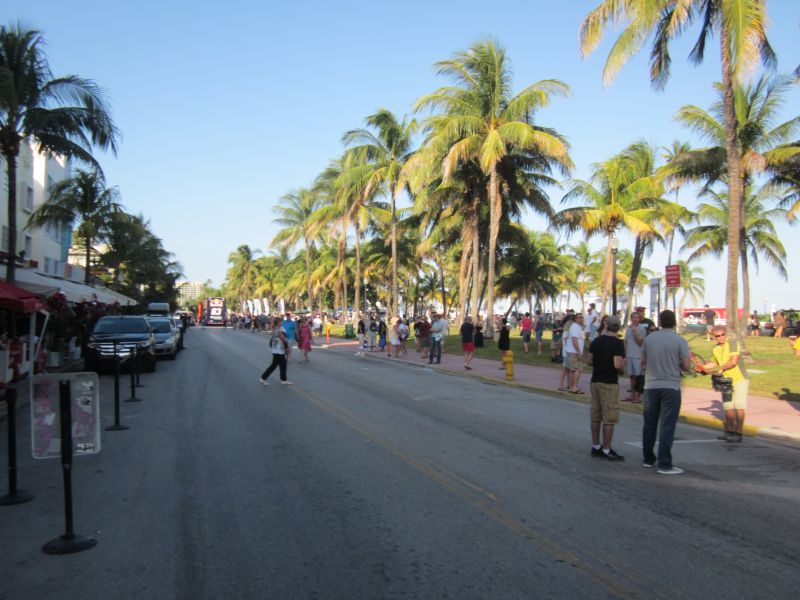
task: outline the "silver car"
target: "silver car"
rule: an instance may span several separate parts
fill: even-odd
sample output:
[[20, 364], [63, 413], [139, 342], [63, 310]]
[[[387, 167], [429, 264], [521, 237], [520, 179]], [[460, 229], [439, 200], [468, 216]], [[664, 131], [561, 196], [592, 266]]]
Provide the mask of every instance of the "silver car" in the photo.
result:
[[156, 342], [155, 348], [157, 356], [165, 355], [169, 360], [175, 360], [178, 351], [179, 337], [179, 333], [172, 319], [168, 317], [152, 317], [148, 317]]

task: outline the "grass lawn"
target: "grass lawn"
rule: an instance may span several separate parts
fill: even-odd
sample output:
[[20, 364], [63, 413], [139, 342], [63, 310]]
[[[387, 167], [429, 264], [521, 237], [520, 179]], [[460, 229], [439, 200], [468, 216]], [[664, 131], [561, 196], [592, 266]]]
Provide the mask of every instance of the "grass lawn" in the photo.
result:
[[[777, 339], [770, 337], [748, 337], [745, 342], [752, 356], [745, 364], [750, 376], [750, 394], [783, 400], [800, 401], [800, 360], [793, 355], [788, 338]], [[525, 355], [523, 351], [521, 337], [518, 331], [511, 331], [511, 346], [516, 364], [528, 364], [558, 369], [561, 364], [551, 363], [550, 341], [552, 332], [546, 331], [544, 335], [543, 352], [540, 356], [536, 352], [535, 341], [530, 344], [531, 351]], [[714, 342], [705, 341], [705, 333], [684, 335], [688, 342], [692, 351], [709, 361]], [[492, 340], [486, 339], [484, 348], [476, 348], [475, 356], [500, 361], [500, 354]], [[445, 340], [444, 352], [461, 354], [460, 335], [448, 335]], [[684, 385], [696, 387], [710, 387], [710, 378], [702, 376], [684, 378]], [[339, 337], [344, 337], [344, 325], [333, 325], [331, 335]], [[408, 341], [409, 347], [413, 347], [414, 341], [413, 336]], [[450, 332], [457, 328], [452, 324]]]

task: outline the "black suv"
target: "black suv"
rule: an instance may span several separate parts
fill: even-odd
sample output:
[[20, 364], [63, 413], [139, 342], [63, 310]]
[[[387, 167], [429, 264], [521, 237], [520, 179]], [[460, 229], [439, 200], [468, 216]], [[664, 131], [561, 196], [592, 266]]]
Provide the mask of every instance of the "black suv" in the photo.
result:
[[122, 365], [126, 367], [130, 364], [129, 360], [138, 346], [138, 357], [141, 370], [151, 372], [156, 369], [156, 343], [154, 333], [148, 319], [144, 316], [106, 316], [99, 319], [95, 325], [89, 338], [85, 355], [85, 371], [97, 371], [107, 368], [113, 368], [115, 352], [123, 360]]

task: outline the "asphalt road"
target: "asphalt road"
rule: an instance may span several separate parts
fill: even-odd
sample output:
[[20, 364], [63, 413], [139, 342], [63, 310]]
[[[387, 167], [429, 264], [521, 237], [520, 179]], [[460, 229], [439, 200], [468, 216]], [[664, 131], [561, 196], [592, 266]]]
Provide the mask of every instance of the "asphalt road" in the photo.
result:
[[[257, 382], [268, 357], [264, 335], [195, 327], [187, 334], [186, 349], [175, 362], [160, 362], [156, 373], [142, 375], [141, 403], [122, 405], [122, 421], [130, 430], [104, 433], [102, 453], [76, 458], [73, 473], [75, 532], [95, 536], [98, 546], [75, 555], [53, 556], [41, 553], [41, 545], [65, 531], [60, 461], [30, 458], [27, 412], [20, 413], [20, 487], [36, 495], [32, 503], [0, 508], [0, 598], [4, 600], [111, 598], [436, 599], [628, 598], [633, 599], [796, 598], [800, 547], [800, 449], [756, 439], [735, 446], [715, 440], [717, 432], [680, 424], [673, 457], [687, 473], [670, 478], [640, 466], [641, 417], [623, 413], [614, 446], [628, 460], [616, 464], [589, 456], [588, 405], [557, 399], [337, 350], [315, 349], [306, 365], [295, 351], [288, 369], [293, 386], [280, 386], [276, 372], [267, 388]], [[111, 377], [101, 377], [104, 424], [113, 422]], [[6, 432], [2, 422], [0, 458], [6, 465]]]

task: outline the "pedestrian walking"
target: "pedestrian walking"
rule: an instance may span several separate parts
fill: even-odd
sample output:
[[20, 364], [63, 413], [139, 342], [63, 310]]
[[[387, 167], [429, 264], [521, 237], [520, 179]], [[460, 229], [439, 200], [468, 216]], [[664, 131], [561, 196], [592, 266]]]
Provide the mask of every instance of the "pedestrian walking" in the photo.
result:
[[286, 357], [287, 363], [291, 355], [292, 344], [297, 340], [297, 327], [291, 312], [287, 311], [283, 319], [280, 324], [287, 342]]
[[280, 317], [275, 317], [272, 323], [272, 329], [269, 340], [269, 346], [272, 358], [272, 362], [262, 374], [260, 378], [260, 383], [265, 386], [268, 385], [268, 379], [271, 373], [277, 368], [279, 369], [279, 375], [281, 383], [285, 385], [290, 385], [293, 383], [287, 380], [287, 354], [289, 343], [287, 338], [282, 328], [282, 323]]
[[311, 325], [307, 317], [302, 317], [298, 331], [298, 347], [303, 354], [305, 363], [309, 362], [308, 356], [312, 349], [312, 339], [313, 333]]
[[[659, 316], [660, 329], [647, 337], [644, 343], [642, 355], [642, 364], [647, 370], [648, 375], [645, 382], [644, 421], [642, 438], [643, 450], [643, 467], [656, 467], [659, 474], [670, 475], [682, 474], [683, 470], [673, 464], [671, 449], [673, 444], [675, 430], [681, 406], [681, 393], [680, 380], [681, 372], [689, 372], [691, 367], [690, 353], [687, 341], [675, 333], [676, 318], [674, 312], [665, 309]], [[657, 457], [653, 450], [657, 437], [659, 444]]]
[[474, 327], [471, 316], [467, 315], [460, 329], [462, 345], [462, 349], [464, 353], [464, 368], [468, 370], [473, 369], [470, 365], [475, 351], [474, 336]]
[[[622, 461], [624, 457], [616, 453], [611, 446], [614, 428], [619, 419], [619, 391], [618, 376], [625, 373], [625, 350], [624, 343], [617, 335], [621, 325], [619, 318], [613, 316], [608, 319], [605, 331], [591, 342], [589, 349], [588, 364], [592, 367], [590, 423], [592, 441], [591, 456], [605, 458], [612, 461]], [[602, 445], [600, 438], [602, 424]]]

